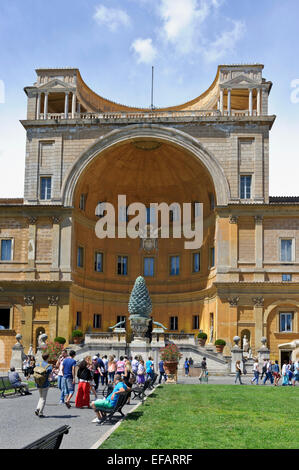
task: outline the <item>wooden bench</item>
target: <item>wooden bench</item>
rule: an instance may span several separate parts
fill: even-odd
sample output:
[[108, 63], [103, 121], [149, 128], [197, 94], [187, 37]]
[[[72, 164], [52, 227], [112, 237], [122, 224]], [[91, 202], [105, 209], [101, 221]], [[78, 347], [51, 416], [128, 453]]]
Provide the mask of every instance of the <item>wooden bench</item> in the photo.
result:
[[65, 425], [39, 439], [28, 445], [23, 448], [24, 449], [46, 449], [50, 450], [59, 449], [63, 438], [64, 434], [68, 434], [70, 427], [70, 426]]
[[152, 380], [150, 379], [149, 379], [145, 381], [143, 385], [138, 385], [133, 387], [132, 389], [133, 397], [132, 397], [133, 399], [138, 398], [143, 401], [144, 400], [145, 392], [146, 390], [150, 388], [150, 385]]
[[106, 411], [101, 413], [105, 413], [100, 423], [97, 424], [101, 425], [108, 421], [111, 422], [112, 418], [116, 413], [120, 413], [120, 414], [122, 418], [125, 416], [122, 410], [126, 403], [130, 392], [126, 391], [124, 392], [120, 392], [118, 395], [118, 399], [116, 404], [115, 407], [110, 410], [104, 410]]
[[[15, 394], [18, 393], [20, 393], [20, 395], [25, 395], [24, 387], [22, 385], [18, 386], [12, 385], [8, 377], [9, 376], [1, 376], [0, 379], [0, 392], [2, 396], [2, 398], [5, 398], [5, 392], [11, 392]], [[14, 391], [14, 392], [11, 391], [15, 390]]]

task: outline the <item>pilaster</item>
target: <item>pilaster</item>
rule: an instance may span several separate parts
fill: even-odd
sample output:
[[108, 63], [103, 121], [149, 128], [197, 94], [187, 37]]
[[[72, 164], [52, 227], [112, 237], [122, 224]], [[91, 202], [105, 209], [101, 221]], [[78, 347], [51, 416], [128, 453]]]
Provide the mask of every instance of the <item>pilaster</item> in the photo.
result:
[[49, 336], [50, 340], [54, 340], [57, 336], [58, 330], [58, 307], [59, 297], [54, 295], [48, 297], [49, 305], [48, 313], [49, 319]]
[[252, 298], [252, 300], [254, 304], [254, 309], [255, 331], [255, 350], [256, 352], [260, 344], [263, 336], [263, 324], [264, 318], [263, 320], [264, 310], [264, 301], [263, 297], [254, 297], [256, 298]]
[[23, 306], [24, 314], [24, 323], [22, 332], [24, 347], [25, 350], [28, 350], [31, 344], [33, 344], [33, 321], [34, 307], [35, 297], [31, 295], [25, 295], [24, 298], [24, 308]]

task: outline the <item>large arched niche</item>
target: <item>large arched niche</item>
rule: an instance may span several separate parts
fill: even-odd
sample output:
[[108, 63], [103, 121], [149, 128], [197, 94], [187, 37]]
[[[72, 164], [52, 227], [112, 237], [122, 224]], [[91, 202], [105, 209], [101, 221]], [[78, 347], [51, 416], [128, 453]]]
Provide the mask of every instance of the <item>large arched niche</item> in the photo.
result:
[[[206, 175], [206, 179], [211, 181], [215, 192], [216, 202], [218, 206], [224, 206], [228, 204], [229, 200], [229, 188], [227, 180], [221, 167], [217, 160], [195, 139], [189, 135], [176, 129], [154, 125], [136, 125], [132, 126], [128, 126], [120, 130], [115, 130], [101, 138], [84, 152], [73, 165], [64, 183], [62, 190], [62, 200], [65, 207], [73, 207], [75, 204], [75, 194], [79, 184], [87, 170], [91, 167], [93, 162], [110, 154], [112, 150], [120, 155], [122, 152], [122, 146], [132, 144], [137, 145], [137, 150], [141, 148], [143, 143], [151, 142], [156, 143], [151, 150], [157, 150], [161, 156], [159, 150], [159, 146], [166, 145], [178, 150], [182, 154], [190, 156], [190, 166], [192, 158], [198, 164], [198, 168], [202, 168]], [[173, 157], [173, 164], [169, 171], [175, 172], [175, 157]], [[150, 152], [144, 152], [145, 157], [150, 154]]]

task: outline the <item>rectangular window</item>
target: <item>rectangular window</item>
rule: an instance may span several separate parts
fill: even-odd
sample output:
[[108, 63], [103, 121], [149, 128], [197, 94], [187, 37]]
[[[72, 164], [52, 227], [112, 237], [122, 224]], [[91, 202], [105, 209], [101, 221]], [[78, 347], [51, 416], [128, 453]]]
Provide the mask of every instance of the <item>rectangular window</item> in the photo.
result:
[[174, 317], [170, 317], [170, 330], [174, 331], [178, 330], [178, 317], [176, 316]]
[[128, 257], [126, 256], [118, 256], [118, 260], [117, 271], [118, 275], [127, 275], [128, 273]]
[[77, 257], [77, 266], [81, 268], [83, 268], [84, 264], [84, 248], [79, 246], [78, 248]]
[[170, 276], [179, 275], [180, 271], [180, 257], [178, 256], [171, 256], [170, 261]]
[[291, 282], [292, 280], [292, 275], [290, 274], [282, 274], [282, 281], [285, 282]]
[[199, 315], [195, 315], [197, 316], [193, 316], [193, 329], [199, 329]]
[[95, 215], [100, 218], [104, 217], [104, 213], [106, 209], [105, 208], [105, 202], [99, 201], [97, 206], [96, 207]]
[[193, 272], [196, 273], [200, 272], [200, 252], [196, 253], [193, 253]]
[[154, 224], [156, 219], [156, 215], [155, 208], [154, 208], [148, 207], [150, 208], [146, 208], [147, 224]]
[[215, 208], [215, 198], [213, 193], [211, 193], [209, 194], [210, 204], [210, 209], [212, 212]]
[[0, 309], [0, 329], [6, 329], [6, 330], [10, 329], [10, 308], [6, 309], [2, 308], [4, 309]]
[[82, 312], [77, 312], [76, 315], [76, 326], [79, 327], [81, 326], [82, 314]]
[[100, 329], [101, 327], [101, 315], [99, 314], [94, 314], [93, 328], [96, 329]]
[[95, 255], [95, 271], [98, 272], [103, 272], [103, 254], [98, 252], [96, 252]]
[[293, 318], [293, 313], [291, 312], [287, 313], [280, 313], [280, 332], [292, 332], [293, 330], [292, 326]]
[[1, 261], [11, 261], [12, 259], [12, 240], [10, 239], [2, 239], [1, 242]]
[[211, 268], [215, 267], [215, 249], [216, 248], [212, 247], [210, 249], [210, 266]]
[[146, 257], [148, 258], [144, 258], [144, 276], [154, 276], [154, 258], [152, 258]]
[[[117, 315], [117, 323], [123, 322], [124, 321], [126, 322], [126, 316], [119, 315], [118, 317]], [[119, 327], [125, 328], [126, 327], [126, 323], [125, 322], [124, 324]]]
[[119, 217], [119, 222], [128, 222], [129, 218], [127, 211], [128, 211], [128, 207], [123, 207], [123, 206], [119, 208], [119, 214], [118, 219]]
[[81, 194], [80, 198], [79, 207], [80, 210], [85, 211], [86, 203], [86, 194]]
[[240, 179], [240, 198], [243, 199], [250, 199], [251, 197], [251, 192], [252, 176], [250, 175], [246, 175], [248, 176], [241, 176]]
[[40, 199], [43, 200], [50, 200], [51, 198], [51, 177], [42, 177], [41, 180], [40, 195]]
[[280, 254], [280, 258], [282, 262], [292, 262], [293, 260], [293, 239], [281, 239], [281, 245], [280, 249], [281, 253]]

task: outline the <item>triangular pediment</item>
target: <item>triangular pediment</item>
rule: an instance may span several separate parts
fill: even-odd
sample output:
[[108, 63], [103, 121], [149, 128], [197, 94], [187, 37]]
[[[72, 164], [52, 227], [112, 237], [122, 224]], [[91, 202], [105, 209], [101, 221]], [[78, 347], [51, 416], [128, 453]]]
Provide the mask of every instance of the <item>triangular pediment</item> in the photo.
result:
[[239, 86], [243, 87], [255, 85], [256, 86], [257, 84], [258, 83], [247, 76], [243, 74], [240, 75], [226, 82], [222, 83], [222, 85], [225, 84], [225, 86], [230, 87], [234, 87]]
[[75, 88], [75, 86], [69, 84], [59, 79], [53, 79], [47, 83], [39, 86], [38, 87], [39, 90], [42, 91], [56, 92], [68, 90], [73, 91]]

